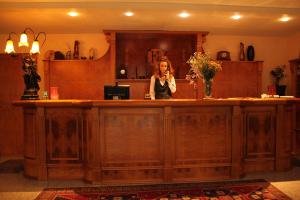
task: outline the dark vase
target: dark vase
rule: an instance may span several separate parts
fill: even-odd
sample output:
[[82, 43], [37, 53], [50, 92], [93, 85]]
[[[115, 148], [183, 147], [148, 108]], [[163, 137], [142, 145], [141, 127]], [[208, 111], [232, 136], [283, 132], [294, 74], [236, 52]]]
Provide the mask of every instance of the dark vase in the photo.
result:
[[276, 85], [276, 94], [280, 96], [285, 96], [286, 86], [287, 85]]
[[247, 57], [248, 61], [254, 61], [255, 55], [254, 47], [251, 45], [247, 47]]
[[212, 85], [213, 79], [208, 79], [210, 80], [204, 79], [203, 80], [204, 86], [203, 84], [204, 90], [204, 98], [211, 98], [212, 96]]

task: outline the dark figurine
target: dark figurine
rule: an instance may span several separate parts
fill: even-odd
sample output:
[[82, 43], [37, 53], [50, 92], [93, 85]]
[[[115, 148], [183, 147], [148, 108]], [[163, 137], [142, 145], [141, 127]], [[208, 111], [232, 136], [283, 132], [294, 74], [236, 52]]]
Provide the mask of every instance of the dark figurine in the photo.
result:
[[28, 56], [23, 59], [23, 64], [22, 68], [24, 71], [24, 76], [25, 89], [22, 99], [38, 99], [38, 92], [40, 88], [38, 83], [41, 79], [40, 75], [37, 72], [36, 61], [32, 58], [29, 56]]

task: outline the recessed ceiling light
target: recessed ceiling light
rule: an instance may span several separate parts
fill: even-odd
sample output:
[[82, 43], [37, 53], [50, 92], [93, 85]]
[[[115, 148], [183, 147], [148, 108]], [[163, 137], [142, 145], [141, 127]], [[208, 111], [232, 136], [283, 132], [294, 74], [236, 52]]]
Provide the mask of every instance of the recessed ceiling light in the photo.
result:
[[186, 18], [190, 16], [191, 15], [187, 12], [184, 11], [178, 14], [178, 16], [182, 18]]
[[130, 17], [134, 15], [134, 13], [129, 11], [127, 12], [125, 12], [124, 15]]
[[234, 14], [236, 15], [231, 16], [232, 19], [237, 20], [241, 19], [242, 16], [238, 14]]
[[286, 15], [283, 15], [280, 19], [279, 17], [279, 21], [284, 22], [290, 21], [291, 19], [292, 18]]
[[70, 15], [68, 16], [75, 17], [79, 15], [79, 13], [75, 11], [71, 11], [66, 14]]

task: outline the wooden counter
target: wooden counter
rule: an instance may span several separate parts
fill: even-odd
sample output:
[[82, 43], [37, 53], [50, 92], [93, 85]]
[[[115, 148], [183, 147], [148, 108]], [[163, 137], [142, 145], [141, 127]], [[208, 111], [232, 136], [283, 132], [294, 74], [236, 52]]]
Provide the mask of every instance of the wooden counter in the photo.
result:
[[98, 101], [84, 100], [61, 100], [17, 101], [13, 104], [24, 108], [24, 140], [25, 175], [41, 180], [54, 179], [81, 179], [92, 182], [105, 183], [156, 183], [196, 181], [234, 178], [238, 178], [244, 174], [259, 171], [279, 171], [291, 169], [292, 140], [295, 127], [295, 103], [300, 103], [300, 99], [274, 99], [232, 98], [230, 99], [198, 100], [187, 99], [183, 100], [102, 100]]

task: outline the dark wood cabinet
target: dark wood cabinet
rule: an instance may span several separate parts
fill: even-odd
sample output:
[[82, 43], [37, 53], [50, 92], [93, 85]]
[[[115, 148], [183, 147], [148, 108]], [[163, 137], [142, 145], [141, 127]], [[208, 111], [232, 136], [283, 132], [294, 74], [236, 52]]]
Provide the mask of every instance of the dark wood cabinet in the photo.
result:
[[184, 78], [190, 68], [186, 62], [189, 58], [196, 50], [197, 34], [192, 33], [184, 34], [148, 33], [116, 33], [116, 78], [119, 78], [120, 74], [120, 70], [125, 66], [127, 70], [127, 78], [132, 79], [141, 79], [150, 78], [154, 71], [157, 65], [158, 60], [163, 56], [167, 56], [170, 60], [175, 71], [175, 78]]
[[22, 69], [22, 54], [17, 54], [13, 57], [7, 54], [0, 54], [0, 86], [1, 90], [0, 109], [0, 157], [13, 157], [22, 155], [23, 151], [23, 136], [22, 132], [23, 122], [22, 113], [22, 109], [13, 106], [11, 103], [13, 100], [20, 99], [23, 93], [24, 89], [24, 84], [23, 77], [24, 73]]
[[289, 61], [290, 65], [291, 75], [291, 89], [292, 95], [299, 98], [300, 96], [300, 59], [294, 59]]
[[[300, 97], [300, 58], [298, 59], [294, 59], [289, 61], [290, 65], [291, 75], [291, 91], [292, 95], [298, 98]], [[295, 160], [295, 164], [300, 165], [300, 104], [296, 104], [295, 107], [296, 105], [296, 122], [294, 126], [295, 130], [294, 130], [293, 147], [294, 156]]]
[[[193, 53], [197, 51], [203, 51], [202, 45], [205, 41], [205, 38], [208, 32], [198, 32], [176, 31], [104, 31], [111, 46], [111, 68], [115, 70], [115, 75], [116, 79], [124, 78], [127, 79], [149, 79], [153, 73], [157, 66], [157, 63], [161, 56], [167, 56], [172, 63], [175, 73], [174, 75], [176, 79], [184, 79], [189, 69], [189, 66], [186, 62]], [[126, 70], [127, 77], [122, 77], [120, 73], [122, 69]]]

